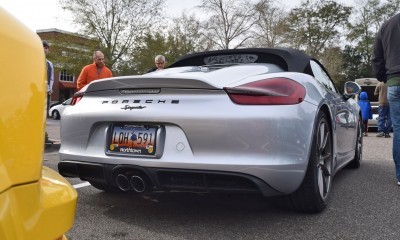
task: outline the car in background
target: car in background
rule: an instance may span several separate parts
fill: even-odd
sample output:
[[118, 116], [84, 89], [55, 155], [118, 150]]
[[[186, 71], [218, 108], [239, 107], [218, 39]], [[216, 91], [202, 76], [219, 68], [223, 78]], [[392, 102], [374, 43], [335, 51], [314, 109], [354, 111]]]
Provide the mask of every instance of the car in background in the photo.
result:
[[[379, 103], [378, 96], [373, 94], [377, 85], [380, 82], [375, 78], [358, 78], [360, 79], [355, 79], [355, 82], [360, 86], [362, 90], [360, 91], [364, 91], [367, 93], [369, 100], [371, 104], [373, 114], [373, 118], [368, 120], [368, 128], [371, 129], [371, 128], [377, 130], [377, 120], [379, 115], [378, 112]], [[358, 96], [356, 98], [358, 101]]]
[[[0, 173], [0, 240], [29, 239], [66, 239], [65, 233], [72, 227], [75, 215], [77, 199], [77, 192], [64, 178], [55, 171], [43, 165], [43, 160], [45, 128], [45, 111], [47, 91], [45, 74], [46, 70], [45, 57], [41, 41], [37, 34], [25, 26], [0, 6], [0, 43], [2, 47], [0, 54], [1, 64], [0, 79], [4, 80], [0, 89], [0, 100], [4, 103], [0, 107], [1, 114], [0, 123], [0, 140], [1, 144]], [[21, 59], [28, 59], [36, 64], [27, 64], [21, 68]]]
[[71, 103], [72, 99], [73, 98], [70, 98], [60, 104], [55, 105], [51, 107], [49, 111], [49, 115], [54, 119], [56, 120], [61, 118], [61, 116], [65, 109], [69, 107]]
[[297, 50], [289, 48], [248, 48], [195, 53], [181, 58], [167, 69], [142, 75], [117, 77], [92, 82], [73, 96], [72, 107], [66, 109], [61, 119], [61, 141], [59, 171], [64, 177], [79, 177], [100, 190], [141, 193], [148, 191], [193, 191], [205, 193], [219, 192], [252, 193], [274, 198], [277, 204], [286, 209], [308, 212], [321, 212], [328, 203], [334, 175], [345, 166], [359, 168], [362, 157], [362, 142], [360, 108], [353, 98], [362, 90], [355, 82], [346, 82], [343, 95], [337, 88], [322, 64], [315, 59]]

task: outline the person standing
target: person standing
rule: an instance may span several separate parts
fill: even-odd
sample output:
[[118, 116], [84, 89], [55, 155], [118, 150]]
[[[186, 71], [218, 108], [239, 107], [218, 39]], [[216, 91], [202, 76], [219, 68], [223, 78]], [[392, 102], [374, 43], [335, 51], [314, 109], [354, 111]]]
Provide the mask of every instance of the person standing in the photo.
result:
[[166, 62], [166, 60], [164, 56], [162, 55], [157, 55], [155, 58], [156, 71], [160, 70], [164, 70]]
[[368, 121], [370, 118], [371, 120], [373, 115], [372, 112], [372, 108], [370, 102], [368, 98], [368, 94], [365, 92], [361, 92], [360, 95], [358, 103], [361, 109], [362, 125], [363, 136], [368, 136]]
[[373, 70], [378, 81], [384, 82], [388, 85], [387, 96], [390, 108], [390, 116], [393, 126], [393, 138], [392, 153], [395, 166], [397, 181], [397, 185], [400, 186], [400, 45], [399, 41], [400, 37], [400, 13], [395, 15], [382, 24], [377, 34], [373, 48], [372, 63]]
[[[47, 102], [45, 107], [46, 111], [46, 119], [49, 115], [49, 109], [51, 98], [52, 91], [54, 80], [54, 68], [52, 62], [50, 61], [46, 58], [46, 70], [47, 79], [46, 77], [47, 83]], [[50, 47], [49, 43], [45, 40], [43, 40], [42, 43], [45, 55], [46, 57], [49, 52], [49, 47]], [[47, 131], [45, 133], [45, 144], [51, 144], [54, 143], [50, 140], [49, 139]]]
[[[46, 117], [48, 117], [49, 116], [48, 111], [50, 104], [52, 91], [53, 87], [54, 79], [54, 68], [52, 62], [50, 61], [46, 58], [47, 79], [47, 100], [46, 113]], [[44, 50], [45, 56], [47, 56], [49, 52], [49, 47], [50, 47], [49, 43], [45, 40], [42, 41], [42, 42]]]
[[82, 70], [78, 78], [77, 83], [77, 89], [78, 91], [91, 82], [97, 80], [105, 78], [109, 78], [112, 77], [112, 73], [110, 69], [105, 66], [105, 61], [104, 54], [100, 51], [95, 51], [93, 54], [93, 63], [85, 66]]
[[157, 55], [155, 58], [155, 65], [156, 67], [147, 71], [149, 72], [147, 73], [161, 70], [163, 70], [165, 69], [166, 60], [164, 56], [162, 55]]
[[382, 137], [389, 138], [391, 137], [389, 133], [390, 133], [392, 127], [392, 123], [390, 117], [390, 110], [388, 101], [387, 96], [387, 85], [383, 82], [379, 82], [376, 87], [374, 93], [374, 95], [378, 96], [378, 105], [379, 103], [378, 112], [379, 116], [378, 117], [378, 132], [377, 137]]

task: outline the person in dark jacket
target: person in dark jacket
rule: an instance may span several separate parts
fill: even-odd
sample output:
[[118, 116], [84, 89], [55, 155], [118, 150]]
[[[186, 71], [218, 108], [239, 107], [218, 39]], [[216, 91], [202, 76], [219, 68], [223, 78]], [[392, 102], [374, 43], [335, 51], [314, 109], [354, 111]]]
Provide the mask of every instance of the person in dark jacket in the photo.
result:
[[377, 34], [373, 49], [372, 66], [377, 79], [382, 82], [386, 82], [388, 88], [387, 93], [390, 109], [390, 116], [393, 127], [393, 139], [392, 152], [396, 171], [397, 185], [400, 186], [400, 41], [399, 43], [400, 35], [400, 13], [393, 16], [382, 25]]
[[362, 125], [363, 134], [364, 136], [368, 136], [368, 121], [370, 118], [371, 120], [373, 115], [372, 112], [372, 108], [370, 102], [368, 98], [368, 94], [365, 92], [361, 92], [360, 94], [358, 103], [361, 109], [363, 126]]

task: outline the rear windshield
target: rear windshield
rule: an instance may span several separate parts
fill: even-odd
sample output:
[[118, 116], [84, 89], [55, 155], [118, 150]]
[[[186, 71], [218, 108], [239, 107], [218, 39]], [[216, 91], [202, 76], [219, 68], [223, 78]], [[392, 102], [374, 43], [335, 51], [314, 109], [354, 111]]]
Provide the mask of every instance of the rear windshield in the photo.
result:
[[363, 91], [367, 93], [368, 94], [368, 98], [370, 102], [378, 102], [378, 96], [376, 96], [374, 95], [375, 87], [377, 86], [361, 86], [362, 90]]

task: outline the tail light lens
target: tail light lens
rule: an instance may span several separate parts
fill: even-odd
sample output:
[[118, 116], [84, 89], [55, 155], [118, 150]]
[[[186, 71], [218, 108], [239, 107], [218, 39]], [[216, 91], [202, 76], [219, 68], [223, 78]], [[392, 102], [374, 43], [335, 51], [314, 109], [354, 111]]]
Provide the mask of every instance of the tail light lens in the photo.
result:
[[84, 94], [79, 92], [75, 93], [70, 104], [71, 106], [75, 105], [82, 99]]
[[293, 80], [286, 78], [270, 78], [272, 79], [267, 79], [249, 83], [235, 87], [230, 88], [226, 86], [224, 89], [228, 94], [230, 98], [234, 103], [242, 105], [291, 105], [301, 103], [304, 99], [306, 94], [306, 90], [304, 86], [297, 82]]

